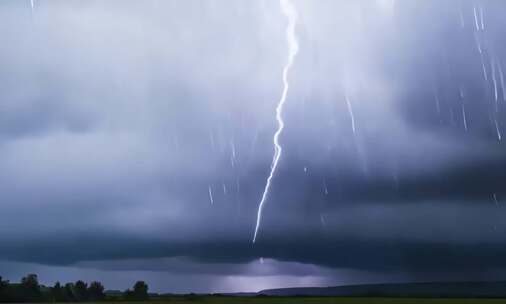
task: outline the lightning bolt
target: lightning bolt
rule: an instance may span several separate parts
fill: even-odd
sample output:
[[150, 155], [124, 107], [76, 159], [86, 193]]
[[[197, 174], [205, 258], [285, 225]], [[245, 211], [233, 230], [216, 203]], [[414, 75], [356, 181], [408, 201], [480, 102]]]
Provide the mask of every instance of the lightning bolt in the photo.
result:
[[286, 30], [286, 38], [288, 45], [288, 59], [286, 64], [283, 69], [282, 75], [283, 85], [283, 89], [281, 97], [276, 108], [276, 118], [278, 126], [273, 138], [274, 148], [274, 155], [272, 160], [270, 173], [267, 180], [258, 209], [256, 224], [254, 235], [252, 242], [255, 243], [258, 233], [262, 218], [262, 214], [265, 202], [267, 198], [271, 185], [272, 180], [278, 166], [278, 163], [283, 151], [282, 147], [279, 143], [279, 138], [284, 128], [284, 123], [282, 115], [284, 104], [285, 104], [289, 88], [288, 73], [293, 63], [299, 47], [295, 33], [295, 28], [298, 16], [297, 12], [290, 0], [280, 0], [281, 10], [288, 20], [288, 24]]

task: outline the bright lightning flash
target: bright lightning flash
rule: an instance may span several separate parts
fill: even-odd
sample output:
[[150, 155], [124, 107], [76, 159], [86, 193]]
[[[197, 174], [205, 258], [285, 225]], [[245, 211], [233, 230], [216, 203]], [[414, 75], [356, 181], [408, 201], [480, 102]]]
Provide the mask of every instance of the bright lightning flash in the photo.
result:
[[284, 128], [284, 123], [282, 115], [284, 105], [286, 101], [287, 95], [289, 88], [288, 73], [293, 63], [299, 47], [295, 33], [295, 28], [298, 16], [297, 12], [290, 0], [280, 0], [281, 10], [288, 20], [288, 24], [286, 30], [286, 37], [288, 44], [288, 60], [283, 70], [282, 77], [284, 86], [281, 97], [276, 108], [276, 119], [278, 123], [278, 128], [275, 133], [273, 138], [274, 148], [275, 149], [270, 171], [258, 209], [257, 216], [256, 225], [253, 239], [253, 243], [255, 243], [261, 222], [263, 208], [271, 186], [271, 182], [277, 168], [279, 160], [282, 154], [282, 147], [279, 143], [279, 138]]

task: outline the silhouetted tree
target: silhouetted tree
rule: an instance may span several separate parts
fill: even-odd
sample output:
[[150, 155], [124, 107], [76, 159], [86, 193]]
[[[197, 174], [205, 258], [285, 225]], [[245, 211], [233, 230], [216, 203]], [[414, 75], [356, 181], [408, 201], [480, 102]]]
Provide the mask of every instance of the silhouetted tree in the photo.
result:
[[134, 286], [133, 292], [136, 300], [147, 300], [148, 298], [148, 285], [143, 281], [137, 281]]
[[66, 299], [64, 295], [64, 289], [59, 282], [56, 282], [52, 288], [50, 288], [51, 300], [54, 301], [58, 302], [65, 301]]
[[148, 285], [143, 281], [138, 281], [133, 285], [133, 290], [129, 289], [128, 289], [123, 293], [123, 297], [127, 300], [133, 300], [138, 301], [147, 300], [148, 298]]
[[22, 278], [21, 281], [21, 285], [25, 288], [32, 290], [39, 290], [39, 287], [38, 278], [36, 274], [28, 274], [27, 276]]
[[8, 286], [9, 281], [4, 281], [1, 275], [0, 277], [0, 291], [5, 290]]
[[64, 288], [63, 293], [64, 301], [67, 302], [71, 302], [76, 300], [76, 299], [74, 295], [74, 284], [72, 283], [66, 283]]
[[104, 287], [100, 282], [96, 281], [92, 282], [91, 282], [88, 288], [88, 299], [93, 301], [102, 300], [105, 298]]
[[6, 302], [10, 300], [10, 298], [8, 295], [8, 293], [9, 281], [4, 281], [2, 277], [0, 275], [0, 302]]
[[[99, 281], [92, 281], [89, 285], [80, 279], [74, 283], [66, 283], [63, 287], [58, 281], [51, 287], [47, 287], [39, 284], [38, 278], [36, 274], [29, 274], [22, 278], [20, 284], [9, 284], [9, 281], [4, 281], [0, 275], [0, 303], [27, 302], [70, 302], [93, 301], [102, 301], [106, 300], [106, 295], [104, 291], [104, 286]], [[136, 301], [148, 300], [148, 285], [143, 281], [138, 281], [134, 284], [133, 289], [127, 289], [122, 296], [126, 299]]]
[[36, 274], [28, 274], [27, 276], [22, 278], [20, 288], [21, 286], [20, 294], [21, 292], [21, 297], [23, 301], [30, 301], [28, 302], [34, 301], [41, 300], [42, 296], [42, 295], [38, 281], [38, 278]]
[[75, 300], [80, 301], [86, 301], [88, 298], [88, 292], [87, 284], [84, 282], [80, 280], [78, 280], [74, 285], [74, 294]]

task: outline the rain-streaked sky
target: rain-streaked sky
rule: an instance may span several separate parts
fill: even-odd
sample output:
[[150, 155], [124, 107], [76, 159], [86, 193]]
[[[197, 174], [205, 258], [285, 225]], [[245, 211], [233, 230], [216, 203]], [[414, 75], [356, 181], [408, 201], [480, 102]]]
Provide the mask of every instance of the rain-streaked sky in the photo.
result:
[[288, 20], [275, 0], [178, 0], [164, 1], [35, 0], [33, 10], [29, 1], [7, 0], [0, 2], [0, 275], [14, 281], [34, 271], [44, 284], [81, 279], [102, 281], [108, 289], [127, 289], [137, 280], [146, 280], [152, 291], [179, 292], [211, 292], [256, 291], [265, 288], [387, 282], [506, 279], [506, 147], [502, 138], [506, 130], [506, 17], [506, 2], [499, 0], [340, 0], [292, 0], [298, 16], [295, 31], [299, 49], [287, 77], [290, 85], [283, 113], [285, 127], [280, 137], [283, 152], [269, 192], [256, 242], [252, 243], [258, 208], [274, 154], [273, 136], [277, 128], [275, 113], [283, 88], [282, 74], [289, 52], [286, 35]]

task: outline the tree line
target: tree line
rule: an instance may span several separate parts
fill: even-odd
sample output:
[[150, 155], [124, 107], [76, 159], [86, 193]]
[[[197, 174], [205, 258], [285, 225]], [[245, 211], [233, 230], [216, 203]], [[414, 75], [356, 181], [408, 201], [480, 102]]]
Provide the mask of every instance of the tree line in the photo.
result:
[[[106, 294], [102, 283], [95, 281], [89, 283], [79, 280], [73, 283], [68, 283], [61, 285], [58, 281], [51, 288], [40, 284], [39, 283], [37, 274], [29, 274], [23, 277], [19, 283], [12, 283], [7, 280], [3, 280], [0, 275], [0, 302], [4, 303], [9, 302], [72, 302], [101, 301], [106, 300]], [[142, 301], [148, 299], [148, 285], [143, 281], [137, 281], [134, 285], [132, 289], [128, 289], [119, 295], [115, 296], [115, 300]]]

